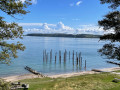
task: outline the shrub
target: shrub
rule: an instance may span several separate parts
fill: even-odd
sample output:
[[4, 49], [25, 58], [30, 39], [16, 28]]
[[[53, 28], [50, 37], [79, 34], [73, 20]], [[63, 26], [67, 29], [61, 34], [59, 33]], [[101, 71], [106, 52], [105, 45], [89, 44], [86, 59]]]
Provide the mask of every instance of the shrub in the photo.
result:
[[2, 79], [0, 79], [0, 90], [10, 90], [10, 83], [5, 81]]

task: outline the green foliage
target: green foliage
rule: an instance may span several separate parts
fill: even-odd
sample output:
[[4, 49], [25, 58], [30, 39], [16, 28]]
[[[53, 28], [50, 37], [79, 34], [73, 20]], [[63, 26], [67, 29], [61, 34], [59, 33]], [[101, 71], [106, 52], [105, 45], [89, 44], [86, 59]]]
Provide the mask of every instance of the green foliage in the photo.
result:
[[28, 5], [31, 5], [30, 1], [32, 0], [26, 0], [23, 4], [21, 0], [0, 0], [0, 8], [1, 10], [9, 15], [21, 14], [25, 14], [29, 12], [30, 11], [26, 11], [25, 8], [27, 8]]
[[101, 73], [99, 74], [83, 75], [77, 76], [66, 78], [54, 78], [56, 79], [52, 78], [54, 79], [50, 78], [40, 78], [32, 79], [24, 80], [20, 81], [20, 82], [29, 84], [30, 86], [29, 90], [118, 90], [120, 89], [120, 85], [119, 85], [120, 83], [115, 83], [111, 81], [115, 79], [113, 78], [120, 78], [120, 76], [108, 73]]
[[0, 79], [0, 90], [10, 90], [10, 83], [8, 82], [6, 82], [2, 79]]
[[[108, 3], [109, 4], [110, 4], [109, 8], [110, 6], [113, 10], [113, 11], [108, 13], [108, 14], [104, 16], [103, 20], [99, 21], [98, 22], [99, 26], [104, 27], [102, 28], [106, 31], [111, 31], [112, 29], [114, 33], [110, 33], [106, 34], [101, 37], [100, 36], [100, 40], [107, 40], [112, 41], [108, 44], [105, 44], [102, 49], [99, 50], [99, 51], [103, 57], [103, 55], [107, 56], [107, 58], [111, 59], [115, 59], [120, 60], [120, 44], [119, 46], [120, 38], [120, 11], [118, 9], [120, 5], [120, 1], [118, 0], [100, 0], [102, 4]], [[114, 42], [118, 42], [117, 44]]]
[[117, 71], [112, 71], [115, 72], [120, 72], [120, 70], [115, 70]]
[[[20, 42], [9, 44], [5, 41], [10, 39], [14, 40], [16, 38], [21, 38], [22, 40], [23, 34], [23, 30], [21, 26], [20, 26], [16, 23], [15, 22], [9, 23], [5, 21], [4, 22], [4, 17], [0, 16], [0, 63], [9, 64], [11, 60], [11, 57], [17, 58], [17, 50], [22, 50], [22, 52], [25, 48], [25, 46], [23, 46]], [[0, 10], [7, 14], [8, 15], [13, 16], [11, 17], [16, 17], [14, 16], [19, 14], [23, 15], [29, 12], [29, 11], [24, 10], [30, 5], [31, 5], [30, 1], [32, 0], [26, 0], [23, 4], [21, 0], [0, 0]]]
[[109, 8], [116, 9], [118, 6], [119, 8], [120, 2], [120, 0], [100, 0], [101, 2], [101, 4], [106, 4], [104, 3], [111, 4], [109, 7]]

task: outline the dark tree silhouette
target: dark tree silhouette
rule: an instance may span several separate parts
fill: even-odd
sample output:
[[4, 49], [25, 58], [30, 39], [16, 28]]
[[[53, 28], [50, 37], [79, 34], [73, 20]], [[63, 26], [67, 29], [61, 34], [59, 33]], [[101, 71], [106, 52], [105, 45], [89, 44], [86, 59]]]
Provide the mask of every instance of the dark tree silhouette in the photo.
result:
[[103, 27], [104, 30], [107, 31], [113, 30], [113, 33], [109, 33], [104, 35], [101, 37], [100, 36], [100, 40], [109, 40], [110, 42], [109, 44], [105, 44], [99, 51], [103, 57], [103, 55], [107, 56], [107, 58], [111, 59], [115, 59], [120, 60], [120, 12], [119, 8], [120, 4], [120, 0], [100, 0], [102, 4], [103, 4], [107, 3], [111, 5], [108, 7], [112, 9], [112, 12], [110, 12], [106, 15], [104, 16], [103, 20], [99, 21], [98, 22], [99, 26]]
[[[23, 35], [23, 31], [21, 26], [20, 26], [16, 23], [15, 22], [9, 23], [5, 21], [4, 22], [4, 18], [1, 13], [0, 20], [0, 63], [9, 64], [11, 61], [11, 57], [16, 58], [17, 58], [17, 50], [22, 50], [22, 52], [25, 48], [25, 46], [19, 42], [10, 44], [5, 41], [11, 39], [12, 39], [12, 40], [16, 38], [21, 38], [22, 40]], [[14, 18], [15, 16], [20, 14], [23, 15], [27, 14], [30, 11], [26, 11], [26, 9], [30, 4], [31, 6], [31, 2], [30, 1], [32, 0], [26, 0], [24, 3], [20, 0], [0, 0], [0, 10], [8, 15], [12, 16]]]

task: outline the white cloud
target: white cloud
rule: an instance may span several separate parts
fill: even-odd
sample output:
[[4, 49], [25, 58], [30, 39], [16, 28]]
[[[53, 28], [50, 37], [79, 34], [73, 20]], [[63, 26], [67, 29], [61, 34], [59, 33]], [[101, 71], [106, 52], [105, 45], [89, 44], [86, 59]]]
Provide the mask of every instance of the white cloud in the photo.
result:
[[83, 2], [81, 1], [79, 1], [75, 4], [78, 6]]
[[75, 6], [81, 6], [79, 5], [83, 2], [81, 1], [77, 1], [79, 2], [73, 3], [68, 4], [72, 7]]
[[57, 24], [55, 29], [58, 30], [72, 30], [74, 29], [68, 26], [65, 26], [62, 22], [58, 22], [58, 24]]
[[54, 24], [42, 23], [19, 23], [19, 25], [23, 26], [23, 28], [25, 32], [25, 34], [28, 33], [59, 33], [74, 34], [97, 34], [95, 35], [101, 34], [101, 35], [109, 32], [104, 32], [103, 28], [98, 28], [100, 27], [93, 24], [83, 25], [79, 25], [79, 27], [77, 28], [73, 28], [65, 25], [61, 22], [56, 23], [58, 24]]
[[[30, 1], [34, 4], [37, 4], [37, 0], [32, 0]], [[24, 0], [20, 0], [24, 3], [26, 1]]]
[[90, 24], [88, 25], [80, 25], [78, 29], [77, 30], [78, 34], [80, 31], [81, 33], [90, 34], [100, 34], [100, 35], [105, 33], [103, 29], [104, 28], [99, 28], [99, 26], [94, 25]]
[[48, 27], [47, 23], [45, 23], [42, 25], [42, 29], [45, 30], [50, 30], [49, 25]]

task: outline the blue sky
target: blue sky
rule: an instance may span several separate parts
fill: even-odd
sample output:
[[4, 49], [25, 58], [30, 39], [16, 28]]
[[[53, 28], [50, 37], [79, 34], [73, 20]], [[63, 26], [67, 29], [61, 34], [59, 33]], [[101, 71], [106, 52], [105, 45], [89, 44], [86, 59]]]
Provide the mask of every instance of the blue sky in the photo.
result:
[[[61, 21], [62, 22], [66, 25], [74, 27], [78, 26], [80, 24], [97, 24], [97, 21], [103, 18], [101, 17], [104, 16], [108, 11], [108, 9], [106, 5], [101, 5], [99, 0], [37, 0], [37, 3], [32, 5], [27, 9], [31, 11], [31, 13], [30, 13], [25, 16], [24, 15], [24, 19], [18, 22], [33, 23], [52, 23], [54, 24]], [[77, 7], [76, 3], [78, 2], [81, 1], [81, 2]], [[74, 4], [74, 6], [71, 6], [71, 4]]]
[[[77, 29], [81, 29], [81, 25], [83, 29], [84, 28], [83, 25], [86, 25], [88, 29], [90, 25], [92, 25], [96, 26], [99, 19], [100, 20], [101, 20], [105, 14], [109, 12], [110, 10], [107, 5], [104, 5], [100, 4], [100, 0], [33, 0], [33, 5], [30, 6], [26, 9], [30, 11], [32, 11], [31, 12], [24, 16], [19, 16], [20, 19], [22, 19], [22, 20], [18, 20], [14, 19], [9, 16], [8, 16], [3, 13], [3, 14], [8, 22], [14, 21], [20, 23], [24, 23], [23, 27], [24, 26], [27, 27], [29, 26], [28, 23], [31, 25], [35, 26], [34, 29], [36, 28], [39, 29], [39, 24], [37, 27], [37, 25], [30, 24], [32, 23], [37, 23], [46, 24], [48, 28], [50, 26], [47, 24], [53, 24], [55, 25], [60, 24], [64, 24], [62, 25], [67, 26], [76, 30]], [[26, 22], [27, 25], [25, 25]], [[23, 1], [25, 0], [21, 0]]]

